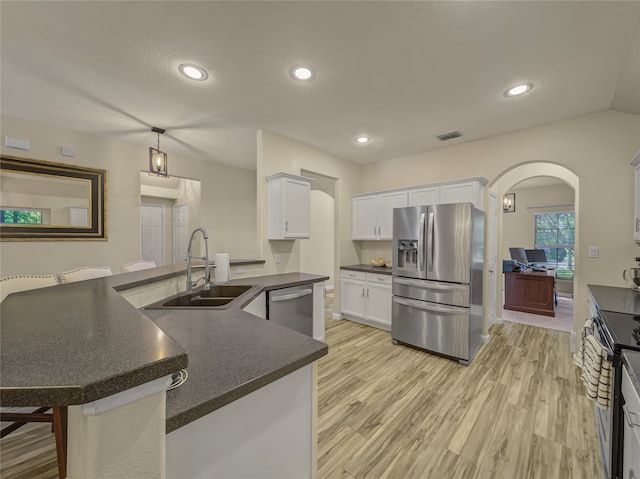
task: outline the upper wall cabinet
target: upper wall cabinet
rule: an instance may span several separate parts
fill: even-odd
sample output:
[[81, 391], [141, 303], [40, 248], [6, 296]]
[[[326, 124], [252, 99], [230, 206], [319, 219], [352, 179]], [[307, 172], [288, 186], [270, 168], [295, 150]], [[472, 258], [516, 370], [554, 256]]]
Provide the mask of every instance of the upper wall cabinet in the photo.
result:
[[352, 240], [392, 240], [393, 234], [393, 209], [400, 207], [450, 203], [471, 202], [476, 208], [484, 210], [484, 187], [487, 183], [487, 179], [478, 177], [457, 181], [453, 181], [386, 191], [353, 195], [352, 200]]
[[477, 208], [483, 210], [484, 200], [484, 186], [487, 181], [483, 178], [475, 179], [414, 187], [408, 188], [409, 198], [409, 205], [414, 206], [436, 204], [442, 204], [470, 202]]
[[284, 173], [277, 173], [266, 178], [268, 182], [268, 239], [272, 240], [301, 239], [306, 239], [310, 237], [310, 187], [313, 179]]
[[354, 195], [352, 199], [352, 239], [357, 240], [391, 240], [393, 236], [393, 208], [404, 207], [408, 205], [407, 196], [407, 191], [402, 190], [400, 191], [392, 191], [375, 194]]
[[634, 177], [635, 181], [634, 200], [634, 233], [633, 237], [636, 242], [640, 242], [640, 150], [634, 158], [631, 163], [635, 167]]

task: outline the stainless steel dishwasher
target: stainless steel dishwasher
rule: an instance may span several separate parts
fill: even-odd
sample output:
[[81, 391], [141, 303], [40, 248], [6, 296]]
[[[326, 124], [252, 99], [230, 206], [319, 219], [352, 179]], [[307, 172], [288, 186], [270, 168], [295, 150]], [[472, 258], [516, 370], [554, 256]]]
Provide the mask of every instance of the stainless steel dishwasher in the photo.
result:
[[273, 322], [310, 336], [313, 337], [313, 287], [311, 283], [298, 286], [268, 291], [267, 312], [267, 319]]

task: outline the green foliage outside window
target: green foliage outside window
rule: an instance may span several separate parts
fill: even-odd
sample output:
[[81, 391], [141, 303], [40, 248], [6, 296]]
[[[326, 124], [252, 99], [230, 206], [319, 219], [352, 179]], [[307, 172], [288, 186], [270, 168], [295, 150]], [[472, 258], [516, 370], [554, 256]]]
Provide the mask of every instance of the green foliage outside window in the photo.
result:
[[573, 275], [575, 260], [575, 252], [574, 248], [575, 234], [575, 212], [560, 212], [558, 213], [539, 213], [535, 215], [535, 236], [534, 247], [545, 250], [549, 264], [556, 266], [556, 276], [559, 278], [572, 279]]
[[5, 224], [37, 224], [35, 225], [43, 224], [42, 217], [42, 211], [34, 210], [21, 210], [5, 209], [7, 210], [0, 209], [0, 223]]

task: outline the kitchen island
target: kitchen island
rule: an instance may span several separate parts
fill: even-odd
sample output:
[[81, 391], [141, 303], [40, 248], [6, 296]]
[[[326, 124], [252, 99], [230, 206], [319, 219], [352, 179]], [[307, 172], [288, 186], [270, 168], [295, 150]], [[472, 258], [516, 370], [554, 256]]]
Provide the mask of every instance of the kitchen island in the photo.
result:
[[[165, 477], [164, 462], [165, 431], [173, 431], [310, 365], [328, 352], [325, 344], [263, 320], [241, 310], [244, 305], [235, 305], [227, 310], [189, 311], [167, 311], [153, 322], [120, 295], [133, 288], [148, 287], [164, 279], [185, 276], [184, 266], [169, 266], [12, 294], [1, 303], [0, 398], [4, 406], [60, 405], [69, 406], [69, 477]], [[323, 282], [325, 277], [300, 273], [243, 279], [259, 287], [256, 291], [294, 284]], [[164, 390], [170, 375], [186, 367], [191, 376], [183, 386], [166, 394]], [[141, 393], [141, 399], [121, 405], [123, 394], [154, 384], [152, 390]], [[131, 429], [139, 426], [143, 428], [142, 435]], [[106, 404], [116, 398], [117, 406]]]

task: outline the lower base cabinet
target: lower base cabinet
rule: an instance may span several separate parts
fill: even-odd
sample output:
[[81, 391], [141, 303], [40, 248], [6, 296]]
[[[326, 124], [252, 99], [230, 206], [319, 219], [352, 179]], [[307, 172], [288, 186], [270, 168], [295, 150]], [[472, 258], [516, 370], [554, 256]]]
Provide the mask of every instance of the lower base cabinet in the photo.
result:
[[391, 326], [392, 292], [392, 279], [391, 275], [360, 272], [359, 271], [343, 270], [341, 274], [341, 300], [340, 309], [342, 317], [383, 329], [390, 330]]

